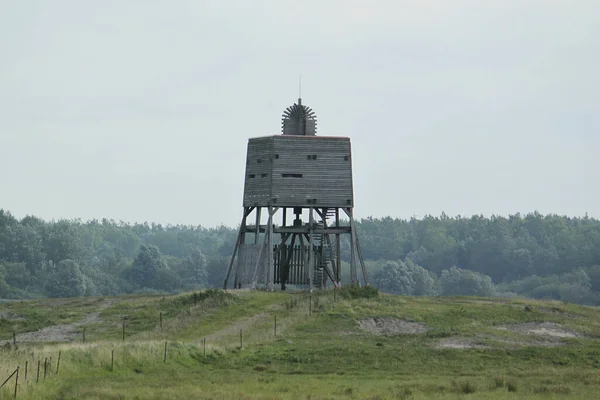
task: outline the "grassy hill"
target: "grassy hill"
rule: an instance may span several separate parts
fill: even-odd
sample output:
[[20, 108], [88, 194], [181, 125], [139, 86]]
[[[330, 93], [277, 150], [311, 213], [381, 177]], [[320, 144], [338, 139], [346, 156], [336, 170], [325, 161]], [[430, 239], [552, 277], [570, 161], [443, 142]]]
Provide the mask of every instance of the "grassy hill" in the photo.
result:
[[[434, 399], [595, 398], [600, 390], [600, 314], [599, 309], [555, 302], [457, 297], [403, 297], [378, 294], [372, 290], [347, 290], [321, 293], [274, 293], [239, 291], [207, 291], [174, 296], [134, 296], [9, 302], [0, 304], [0, 383], [19, 366], [18, 398], [25, 399], [178, 399], [185, 398], [232, 399]], [[0, 391], [0, 398], [14, 397], [15, 376]]]

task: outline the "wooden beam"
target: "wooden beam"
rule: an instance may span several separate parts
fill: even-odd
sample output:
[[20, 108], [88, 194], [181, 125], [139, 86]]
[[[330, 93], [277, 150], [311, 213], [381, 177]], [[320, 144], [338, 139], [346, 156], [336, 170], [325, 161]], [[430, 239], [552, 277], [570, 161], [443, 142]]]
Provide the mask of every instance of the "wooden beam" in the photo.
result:
[[347, 213], [350, 219], [351, 231], [351, 263], [350, 267], [351, 271], [351, 279], [353, 284], [358, 283], [358, 275], [356, 265], [356, 257], [355, 252], [356, 242], [356, 238], [354, 226], [354, 221], [351, 210], [347, 211], [344, 209]]
[[242, 230], [241, 228], [240, 228], [234, 249], [233, 254], [229, 263], [224, 283], [223, 290], [227, 289], [227, 286], [228, 282], [233, 266], [236, 254], [237, 253], [240, 242], [241, 235], [243, 235]]
[[368, 285], [368, 282], [366, 268], [365, 266], [361, 248], [360, 245], [357, 232], [355, 230], [355, 237], [358, 255], [362, 270], [363, 274], [363, 281], [365, 285]]
[[[337, 283], [339, 284], [341, 280], [341, 244], [340, 235], [341, 234], [337, 233], [335, 234], [336, 238], [336, 248], [337, 252], [336, 256], [337, 258], [337, 262], [335, 274]], [[340, 217], [339, 208], [336, 208], [335, 216], [336, 222], [335, 224], [336, 228], [340, 228]]]
[[[306, 234], [310, 233], [310, 228], [306, 227], [299, 227], [287, 226], [285, 227], [275, 227], [272, 231], [276, 234]], [[341, 227], [330, 227], [322, 228], [318, 227], [313, 229], [313, 232], [317, 234], [347, 234], [351, 232], [351, 227], [347, 226], [343, 226]], [[251, 233], [257, 230], [254, 225], [248, 225], [246, 228], [246, 232]], [[261, 233], [266, 233], [269, 225], [262, 225], [257, 229]]]
[[273, 248], [273, 216], [276, 211], [270, 205], [268, 208], [269, 215], [268, 222], [268, 250], [267, 254], [268, 258], [268, 290], [273, 291], [274, 287], [274, 271]]
[[259, 233], [261, 233], [260, 226], [261, 211], [261, 207], [258, 207], [256, 210], [256, 216], [255, 233], [255, 244], [258, 244], [258, 241]]
[[252, 279], [252, 283], [256, 281], [256, 276], [261, 259], [263, 251], [267, 244], [267, 236], [265, 236], [263, 244], [260, 248], [255, 266], [253, 273]]
[[314, 252], [313, 248], [314, 232], [314, 220], [313, 209], [311, 206], [309, 209], [309, 228], [310, 226], [309, 235], [309, 251], [308, 255], [309, 273], [309, 292], [311, 292], [313, 287], [314, 281], [313, 283], [314, 277], [314, 256], [313, 252]]

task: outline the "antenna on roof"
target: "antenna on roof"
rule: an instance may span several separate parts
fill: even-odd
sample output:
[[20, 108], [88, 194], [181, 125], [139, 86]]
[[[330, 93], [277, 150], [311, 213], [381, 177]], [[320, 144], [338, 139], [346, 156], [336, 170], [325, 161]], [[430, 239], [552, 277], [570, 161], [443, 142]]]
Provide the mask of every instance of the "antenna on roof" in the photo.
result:
[[301, 105], [301, 88], [302, 80], [302, 76], [300, 73], [299, 78], [299, 85], [298, 90], [299, 88], [299, 93], [298, 104]]

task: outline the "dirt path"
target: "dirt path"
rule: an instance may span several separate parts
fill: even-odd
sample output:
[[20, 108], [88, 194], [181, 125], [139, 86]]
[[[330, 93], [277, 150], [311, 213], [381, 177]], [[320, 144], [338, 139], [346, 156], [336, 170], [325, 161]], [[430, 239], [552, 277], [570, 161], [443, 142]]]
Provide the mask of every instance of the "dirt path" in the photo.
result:
[[[27, 332], [16, 335], [16, 338], [17, 343], [29, 342], [68, 342], [73, 341], [81, 335], [81, 326], [100, 321], [100, 312], [109, 307], [117, 301], [113, 299], [105, 299], [97, 307], [97, 311], [89, 313], [80, 321], [67, 324], [59, 324], [45, 327], [37, 331]], [[4, 345], [13, 341], [8, 339], [8, 341], [0, 342], [0, 345]]]
[[264, 312], [253, 315], [253, 316], [240, 319], [234, 321], [229, 325], [224, 328], [210, 334], [206, 336], [207, 342], [216, 342], [221, 341], [225, 338], [239, 335], [240, 330], [247, 331], [253, 326], [268, 317], [268, 313]]

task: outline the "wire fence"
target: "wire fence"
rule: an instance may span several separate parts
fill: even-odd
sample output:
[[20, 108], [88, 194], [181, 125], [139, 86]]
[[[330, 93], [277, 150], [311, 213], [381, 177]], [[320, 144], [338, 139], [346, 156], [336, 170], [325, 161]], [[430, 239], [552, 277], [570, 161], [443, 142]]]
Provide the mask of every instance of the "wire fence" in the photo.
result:
[[[32, 367], [28, 359], [23, 364], [16, 366], [0, 386], [0, 391], [5, 387], [11, 387], [11, 396], [16, 399], [19, 393], [19, 388], [23, 385], [39, 384], [50, 378], [56, 379], [59, 375], [61, 365], [62, 349], [55, 353], [44, 352], [44, 357], [35, 357], [35, 353], [30, 353], [33, 357], [35, 371], [31, 371]], [[313, 315], [313, 311], [324, 306], [328, 302], [335, 301], [338, 296], [335, 289], [331, 291], [325, 291], [309, 294], [291, 295], [289, 302], [282, 304], [287, 310], [299, 311], [304, 315]], [[232, 338], [230, 344], [224, 348], [234, 347], [240, 350], [244, 348], [244, 336], [251, 328], [239, 328], [239, 341]], [[178, 345], [180, 342], [165, 340], [161, 347], [162, 362], [166, 364], [169, 358], [170, 349], [169, 345]], [[110, 365], [107, 369], [111, 372], [115, 372], [115, 344], [107, 344], [110, 348]], [[197, 346], [203, 356], [207, 358], [207, 344], [210, 353], [211, 347], [205, 336]], [[281, 326], [277, 321], [277, 313], [273, 313], [273, 338], [282, 334]], [[121, 342], [127, 343], [126, 326], [124, 322], [120, 325], [121, 335]], [[162, 312], [158, 314], [158, 325], [161, 331], [165, 320]], [[87, 328], [83, 328], [81, 332], [81, 340], [85, 345]], [[16, 332], [12, 334], [12, 344], [16, 348], [18, 344]], [[107, 367], [106, 361], [99, 362], [101, 366]], [[193, 296], [194, 305], [198, 303], [195, 295]], [[145, 343], [135, 340], [130, 343]], [[3, 394], [7, 395], [5, 388]], [[304, 306], [299, 309], [299, 305]], [[220, 343], [219, 339], [215, 340]]]

